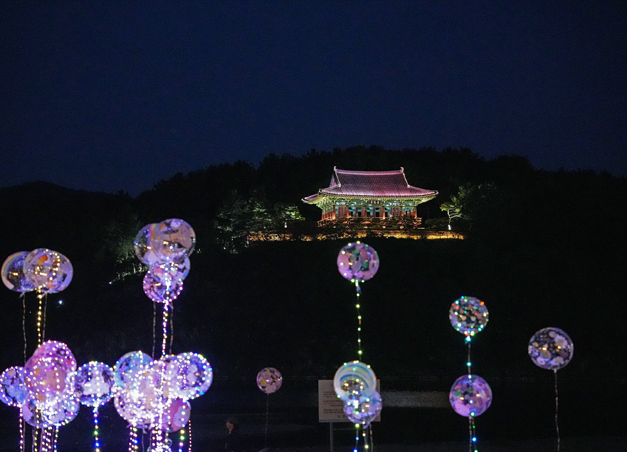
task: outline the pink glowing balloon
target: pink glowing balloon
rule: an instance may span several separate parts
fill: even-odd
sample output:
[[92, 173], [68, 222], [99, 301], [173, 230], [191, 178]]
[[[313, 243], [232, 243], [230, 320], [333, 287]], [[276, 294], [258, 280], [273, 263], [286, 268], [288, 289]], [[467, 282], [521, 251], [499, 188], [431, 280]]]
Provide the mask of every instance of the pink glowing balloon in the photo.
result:
[[462, 416], [468, 417], [472, 416], [475, 417], [480, 415], [488, 409], [492, 400], [492, 392], [490, 387], [484, 379], [475, 375], [463, 375], [456, 380], [451, 388], [449, 395], [449, 401], [454, 410]]
[[377, 273], [379, 266], [379, 262], [378, 253], [369, 245], [358, 242], [356, 243], [350, 243], [342, 249], [338, 255], [337, 262], [338, 270], [343, 277], [349, 280], [355, 279], [361, 281], [369, 280]]
[[190, 403], [181, 399], [173, 399], [165, 409], [161, 420], [161, 430], [168, 432], [174, 432], [180, 430], [186, 426], [190, 418], [191, 412], [191, 407]]
[[267, 394], [271, 394], [279, 390], [282, 385], [282, 376], [280, 372], [276, 369], [271, 367], [267, 367], [258, 372], [256, 379], [257, 385], [261, 391]]

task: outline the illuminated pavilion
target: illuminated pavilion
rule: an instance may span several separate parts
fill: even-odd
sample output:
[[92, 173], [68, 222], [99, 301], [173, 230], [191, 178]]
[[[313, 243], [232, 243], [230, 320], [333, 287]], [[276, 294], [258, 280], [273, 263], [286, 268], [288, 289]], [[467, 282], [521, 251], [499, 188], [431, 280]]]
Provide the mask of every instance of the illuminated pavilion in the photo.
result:
[[434, 190], [428, 190], [411, 186], [407, 181], [403, 168], [391, 171], [359, 171], [339, 170], [335, 166], [329, 187], [319, 189], [316, 194], [302, 198], [303, 202], [316, 205], [322, 210], [322, 216], [320, 224], [341, 220], [345, 218], [360, 218], [364, 220], [384, 221], [391, 218], [414, 219], [418, 225], [421, 219], [417, 215], [417, 206], [436, 197], [438, 192]]

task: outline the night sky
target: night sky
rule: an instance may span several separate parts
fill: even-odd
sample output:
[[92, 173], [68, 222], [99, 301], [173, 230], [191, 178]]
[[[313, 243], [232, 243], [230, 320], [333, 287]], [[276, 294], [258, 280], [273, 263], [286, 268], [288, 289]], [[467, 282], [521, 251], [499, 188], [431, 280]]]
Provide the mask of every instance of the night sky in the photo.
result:
[[536, 168], [605, 170], [627, 177], [627, 1], [367, 1], [104, 1], [77, 1], [0, 2], [0, 187], [41, 179], [72, 188], [113, 192], [122, 189], [134, 195], [175, 174], [242, 158], [256, 164], [268, 153], [300, 155], [312, 149], [325, 150], [356, 145], [378, 145], [389, 149], [467, 147], [488, 159], [500, 154], [526, 154]]

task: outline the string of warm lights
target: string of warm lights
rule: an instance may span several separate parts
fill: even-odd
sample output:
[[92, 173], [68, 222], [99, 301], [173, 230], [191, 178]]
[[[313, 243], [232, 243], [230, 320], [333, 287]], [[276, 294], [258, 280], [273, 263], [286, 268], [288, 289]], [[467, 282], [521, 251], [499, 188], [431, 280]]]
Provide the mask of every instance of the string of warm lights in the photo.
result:
[[129, 430], [130, 430], [129, 437], [129, 444], [128, 451], [131, 452], [137, 452], [138, 450], [138, 442], [137, 428], [133, 426], [131, 426]]
[[39, 290], [37, 294], [38, 302], [37, 323], [36, 322], [37, 328], [37, 346], [40, 346], [42, 342], [42, 326], [43, 304], [43, 293]]
[[24, 425], [24, 421], [22, 412], [22, 408], [20, 406], [20, 417], [19, 421], [20, 439], [19, 443], [20, 451], [20, 452], [24, 452], [25, 446]]
[[58, 427], [54, 427], [54, 431], [53, 446], [53, 450], [56, 452], [57, 450], [58, 438], [58, 434], [59, 430]]
[[359, 280], [355, 278], [354, 281], [353, 279], [356, 289], [356, 300], [357, 298], [356, 307], [358, 324], [357, 331], [357, 346], [358, 360], [361, 359], [363, 353], [361, 339], [361, 332], [362, 318], [360, 310], [361, 309], [360, 302], [360, 295], [361, 289], [359, 285]]
[[164, 305], [163, 310], [162, 333], [163, 333], [162, 337], [162, 341], [161, 356], [165, 356], [166, 355], [168, 335], [168, 320], [169, 310], [170, 304], [166, 302]]
[[192, 426], [191, 417], [188, 422], [188, 452], [192, 452]]

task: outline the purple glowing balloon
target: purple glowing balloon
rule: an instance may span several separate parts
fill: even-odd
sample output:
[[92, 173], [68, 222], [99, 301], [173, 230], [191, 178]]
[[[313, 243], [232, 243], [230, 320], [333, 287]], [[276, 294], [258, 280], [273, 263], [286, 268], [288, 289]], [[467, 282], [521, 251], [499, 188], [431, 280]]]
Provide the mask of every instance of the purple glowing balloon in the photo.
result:
[[351, 422], [368, 426], [380, 413], [382, 409], [382, 402], [380, 394], [376, 391], [371, 396], [367, 397], [362, 396], [357, 399], [350, 401], [344, 405], [344, 411], [347, 417]]
[[4, 262], [1, 269], [1, 278], [6, 287], [11, 290], [17, 292], [28, 292], [34, 290], [35, 287], [26, 276], [24, 272], [24, 261], [29, 252], [24, 251], [22, 252], [17, 252], [9, 256]]
[[154, 302], [168, 304], [175, 300], [179, 296], [183, 289], [183, 281], [171, 280], [169, 286], [158, 280], [151, 272], [147, 272], [143, 280], [143, 289], [145, 294]]
[[81, 404], [93, 407], [98, 407], [110, 400], [115, 382], [115, 376], [113, 370], [107, 365], [100, 362], [93, 361], [82, 365], [77, 371], [74, 388]]
[[282, 376], [280, 372], [276, 369], [271, 367], [267, 367], [258, 372], [256, 379], [257, 385], [261, 391], [267, 394], [271, 394], [279, 390], [282, 384]]
[[544, 369], [556, 371], [566, 366], [572, 358], [574, 353], [574, 344], [568, 335], [562, 329], [551, 327], [547, 327], [536, 332], [529, 342], [528, 349], [529, 356], [536, 365]]
[[25, 372], [23, 367], [16, 366], [6, 369], [0, 376], [0, 400], [4, 403], [10, 406], [17, 407], [22, 406], [26, 401], [28, 394], [25, 384]]
[[49, 249], [42, 248], [40, 249], [35, 249], [26, 256], [24, 262], [24, 273], [33, 286], [38, 290], [51, 293], [60, 292], [66, 288], [71, 282], [73, 275], [73, 268], [71, 263], [67, 257], [60, 253]]
[[153, 359], [148, 355], [141, 351], [132, 351], [122, 356], [116, 363], [114, 367], [115, 381], [116, 388], [124, 388], [129, 384], [135, 374], [152, 363]]
[[158, 258], [159, 261], [168, 262], [181, 259], [190, 256], [194, 250], [196, 241], [196, 236], [194, 231], [188, 223], [180, 219], [173, 218], [162, 221], [155, 228], [151, 242], [151, 248]]
[[43, 356], [53, 358], [59, 358], [64, 363], [64, 367], [67, 372], [74, 372], [77, 368], [77, 363], [73, 354], [69, 348], [65, 343], [57, 341], [46, 341], [37, 348], [33, 354], [33, 357], [38, 356]]
[[156, 254], [152, 250], [151, 244], [157, 224], [148, 224], [141, 229], [137, 234], [134, 241], [134, 248], [136, 256], [140, 261], [149, 266], [158, 261]]
[[169, 355], [160, 359], [166, 364], [165, 371], [165, 384], [167, 391], [167, 396], [172, 399], [179, 398], [184, 401], [194, 399], [204, 394], [212, 383], [213, 377], [213, 371], [211, 365], [202, 355], [195, 353], [183, 353], [176, 355]]
[[473, 336], [484, 329], [489, 319], [489, 312], [484, 302], [474, 297], [463, 296], [451, 304], [449, 311], [449, 319], [452, 326], [461, 333], [467, 336]]
[[371, 279], [377, 273], [379, 266], [379, 261], [378, 254], [373, 248], [366, 244], [357, 242], [355, 243], [350, 243], [342, 249], [338, 255], [337, 262], [338, 270], [343, 277], [349, 280], [354, 280], [363, 281]]
[[186, 426], [190, 418], [191, 412], [191, 407], [190, 403], [181, 399], [171, 399], [168, 405], [165, 409], [161, 421], [161, 430], [168, 432], [174, 432], [180, 430]]
[[449, 395], [449, 401], [453, 409], [462, 416], [469, 417], [471, 416], [475, 417], [480, 415], [488, 409], [492, 400], [492, 392], [490, 387], [484, 379], [475, 375], [463, 375], [456, 380], [451, 388]]

